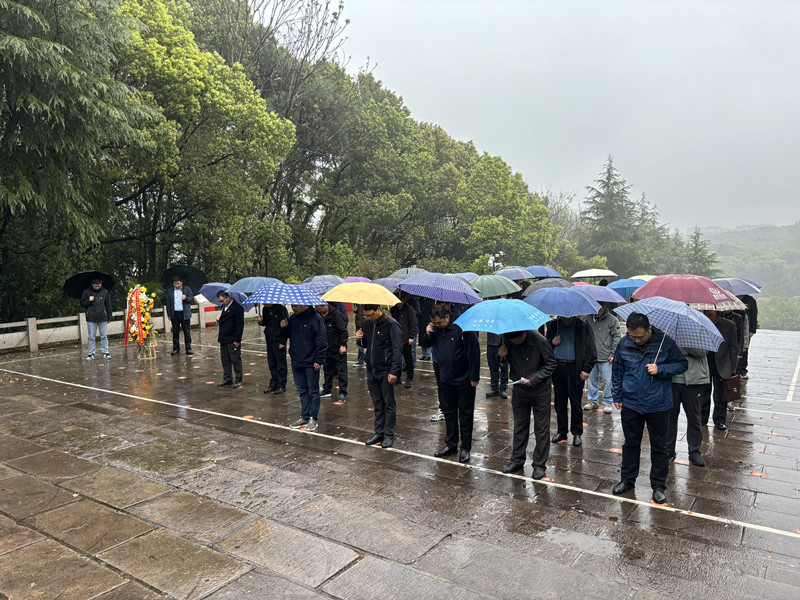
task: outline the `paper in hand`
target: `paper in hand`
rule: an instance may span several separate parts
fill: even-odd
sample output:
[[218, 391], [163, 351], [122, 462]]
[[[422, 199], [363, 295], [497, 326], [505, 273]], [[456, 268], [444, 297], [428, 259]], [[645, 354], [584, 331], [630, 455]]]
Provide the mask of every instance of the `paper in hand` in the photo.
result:
[[528, 382], [528, 379], [524, 378], [520, 378], [519, 380], [512, 382], [511, 381], [509, 385], [522, 384], [524, 384]]

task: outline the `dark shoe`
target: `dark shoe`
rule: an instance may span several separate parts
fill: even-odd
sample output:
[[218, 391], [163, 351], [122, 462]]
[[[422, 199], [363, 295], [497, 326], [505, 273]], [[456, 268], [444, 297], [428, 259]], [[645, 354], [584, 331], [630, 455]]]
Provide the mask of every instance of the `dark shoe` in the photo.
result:
[[696, 452], [689, 455], [689, 462], [693, 465], [699, 467], [705, 467], [706, 464], [703, 458], [699, 452]]
[[506, 390], [501, 390], [499, 393], [501, 398], [503, 399], [507, 399], [508, 397]]
[[489, 398], [492, 397], [496, 397], [500, 396], [500, 392], [496, 390], [492, 390], [492, 391], [486, 393], [485, 396], [485, 397]]
[[218, 387], [222, 387], [226, 386], [233, 385], [233, 382], [231, 381], [225, 381], [218, 383]]
[[338, 399], [339, 402], [341, 403], [345, 403], [346, 401], [346, 396], [344, 393], [340, 393]]
[[516, 472], [523, 469], [524, 465], [523, 464], [513, 463], [509, 463], [502, 468], [502, 472], [508, 474]]
[[405, 382], [404, 387], [408, 389], [413, 387], [413, 379], [410, 379]]
[[242, 382], [239, 381], [234, 383], [233, 386], [234, 389], [237, 389], [242, 387]]
[[533, 466], [532, 479], [536, 480], [540, 480], [544, 478], [546, 470], [545, 467], [537, 466]]
[[194, 352], [192, 350], [188, 349], [187, 348], [186, 353], [189, 356], [193, 356], [194, 354]]
[[173, 350], [171, 353], [171, 355], [175, 355], [179, 354], [180, 351], [178, 350]]
[[573, 446], [578, 447], [582, 446], [582, 436], [580, 435], [573, 435]]
[[264, 393], [271, 393], [275, 391], [276, 387], [274, 384], [270, 384], [270, 386], [264, 390]]
[[726, 407], [728, 411], [734, 411], [735, 409], [733, 402], [729, 402], [728, 404], [727, 402], [727, 407]]
[[372, 446], [370, 445], [375, 445], [380, 443], [383, 442], [384, 438], [382, 435], [376, 435], [378, 434], [374, 435], [365, 442], [365, 445]]
[[458, 448], [444, 446], [441, 450], [434, 452], [433, 456], [439, 458], [448, 456], [456, 453]]
[[559, 443], [567, 440], [567, 438], [566, 434], [556, 434], [551, 440], [552, 443]]
[[470, 451], [468, 450], [462, 449], [459, 454], [459, 458], [458, 459], [460, 463], [465, 463], [469, 462], [470, 458]]
[[721, 431], [725, 431], [728, 429], [727, 428], [726, 424], [722, 423], [715, 423], [716, 430], [717, 429]]
[[633, 489], [634, 489], [635, 485], [627, 481], [621, 481], [615, 485], [612, 489], [612, 493], [615, 495], [620, 495], [625, 493]]
[[286, 388], [284, 387], [279, 387], [274, 390], [274, 394], [278, 395], [282, 394], [286, 392]]
[[392, 447], [394, 442], [394, 438], [390, 436], [389, 437], [385, 437], [381, 445], [382, 448], [390, 448]]
[[672, 452], [674, 453], [669, 453], [668, 457], [670, 462], [674, 462], [677, 456], [676, 453]]
[[290, 428], [295, 429], [299, 429], [307, 425], [309, 421], [310, 420], [302, 417], [301, 418], [294, 422], [289, 425]]
[[667, 497], [664, 489], [657, 488], [653, 490], [652, 499], [653, 503], [660, 505], [667, 505], [668, 503]]
[[322, 390], [321, 395], [320, 393], [320, 398], [324, 398], [331, 397], [331, 395], [332, 395], [330, 390]]

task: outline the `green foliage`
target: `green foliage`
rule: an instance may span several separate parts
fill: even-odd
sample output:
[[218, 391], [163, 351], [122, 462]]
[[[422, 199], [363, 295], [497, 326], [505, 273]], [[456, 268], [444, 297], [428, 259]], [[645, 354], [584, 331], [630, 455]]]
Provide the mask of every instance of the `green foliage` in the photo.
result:
[[796, 331], [800, 331], [800, 297], [796, 296], [792, 297], [780, 297], [758, 298], [759, 316], [759, 327], [766, 329], [770, 329]]

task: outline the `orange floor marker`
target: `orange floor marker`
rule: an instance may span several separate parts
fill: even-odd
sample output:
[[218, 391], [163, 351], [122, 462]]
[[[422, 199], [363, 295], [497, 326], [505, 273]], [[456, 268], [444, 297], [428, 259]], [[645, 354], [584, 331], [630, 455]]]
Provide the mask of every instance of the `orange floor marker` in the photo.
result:
[[689, 465], [690, 464], [688, 460], [682, 459], [676, 459], [673, 461], [677, 464], [685, 465]]
[[750, 473], [751, 476], [756, 476], [764, 478], [768, 477], [767, 476], [767, 474], [762, 472], [752, 471]]
[[657, 503], [653, 500], [651, 499], [650, 503], [656, 506], [668, 506], [668, 503]]
[[213, 381], [208, 381], [204, 383], [208, 384], [212, 384], [215, 382]]
[[244, 418], [242, 419], [252, 419], [255, 417], [251, 415], [247, 415], [242, 417]]
[[180, 380], [184, 380], [187, 379], [187, 376], [180, 376], [176, 379]]
[[613, 453], [622, 453], [622, 449], [618, 448], [611, 448], [609, 451]]

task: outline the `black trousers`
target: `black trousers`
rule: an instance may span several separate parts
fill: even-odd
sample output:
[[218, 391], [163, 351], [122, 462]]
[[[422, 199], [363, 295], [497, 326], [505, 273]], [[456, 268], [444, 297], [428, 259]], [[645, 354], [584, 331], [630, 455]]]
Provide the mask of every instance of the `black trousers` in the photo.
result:
[[468, 382], [462, 385], [452, 385], [441, 382], [438, 389], [441, 408], [444, 414], [446, 427], [445, 446], [457, 449], [460, 435], [462, 450], [470, 450], [471, 448], [476, 389]]
[[374, 431], [376, 435], [393, 438], [396, 426], [396, 405], [394, 391], [394, 385], [388, 383], [387, 374], [377, 375], [367, 372], [367, 383], [374, 410]]
[[235, 372], [236, 377], [235, 382], [242, 382], [243, 372], [242, 367], [241, 352], [240, 348], [236, 348], [233, 343], [220, 343], [220, 351], [224, 377], [224, 381], [233, 381], [231, 370]]
[[739, 359], [737, 363], [737, 367], [736, 371], [738, 375], [747, 375], [748, 371], [748, 362], [749, 348], [745, 348], [740, 359]]
[[487, 362], [490, 373], [490, 385], [492, 391], [506, 391], [508, 382], [508, 361], [500, 361], [498, 354], [499, 346], [491, 346], [487, 345]]
[[407, 376], [406, 381], [413, 381], [414, 377], [414, 369], [415, 369], [413, 353], [413, 346], [409, 344], [402, 344], [402, 352], [404, 363], [404, 369], [406, 370]]
[[173, 350], [178, 351], [180, 350], [180, 332], [183, 331], [185, 348], [186, 351], [191, 351], [192, 342], [190, 328], [190, 319], [184, 319], [182, 313], [180, 314], [175, 314], [172, 319], [172, 328]]
[[280, 348], [280, 342], [267, 340], [266, 344], [268, 365], [270, 373], [270, 387], [277, 388], [285, 388], [287, 384], [287, 374], [288, 370], [287, 361], [287, 351], [286, 347]]
[[544, 467], [549, 456], [550, 444], [550, 427], [551, 409], [550, 394], [537, 397], [531, 396], [525, 396], [512, 391], [512, 409], [514, 418], [513, 445], [512, 449], [511, 462], [521, 465], [525, 463], [530, 431], [530, 424], [531, 412], [533, 412], [534, 424], [535, 447], [532, 459], [533, 466]]
[[670, 412], [670, 417], [667, 444], [668, 455], [674, 456], [676, 452], [676, 445], [679, 414], [682, 406], [687, 419], [687, 431], [686, 435], [689, 454], [699, 453], [702, 440], [701, 412], [703, 399], [703, 385], [688, 385], [677, 383], [672, 383], [673, 408]]
[[340, 393], [347, 395], [348, 376], [347, 367], [347, 354], [338, 354], [338, 350], [335, 355], [328, 355], [325, 360], [324, 367], [324, 379], [322, 393], [328, 393], [332, 391], [334, 375], [338, 378]]
[[712, 396], [714, 405], [712, 418], [714, 425], [725, 424], [727, 416], [727, 404], [723, 399], [723, 394], [724, 380], [717, 374], [711, 373], [711, 383], [703, 385], [703, 393], [701, 413], [701, 421], [702, 425], [707, 425], [711, 411], [711, 402]]
[[559, 360], [552, 377], [554, 393], [554, 401], [557, 417], [557, 434], [566, 435], [568, 431], [574, 435], [583, 435], [583, 417], [581, 403], [583, 384], [579, 377], [577, 366], [574, 362], [568, 363]]
[[665, 489], [669, 465], [669, 457], [667, 449], [667, 439], [670, 410], [642, 414], [627, 408], [623, 405], [621, 412], [621, 422], [625, 440], [622, 450], [621, 480], [633, 484], [639, 475], [641, 444], [645, 423], [647, 426], [651, 450], [651, 462], [650, 481], [652, 489]]

